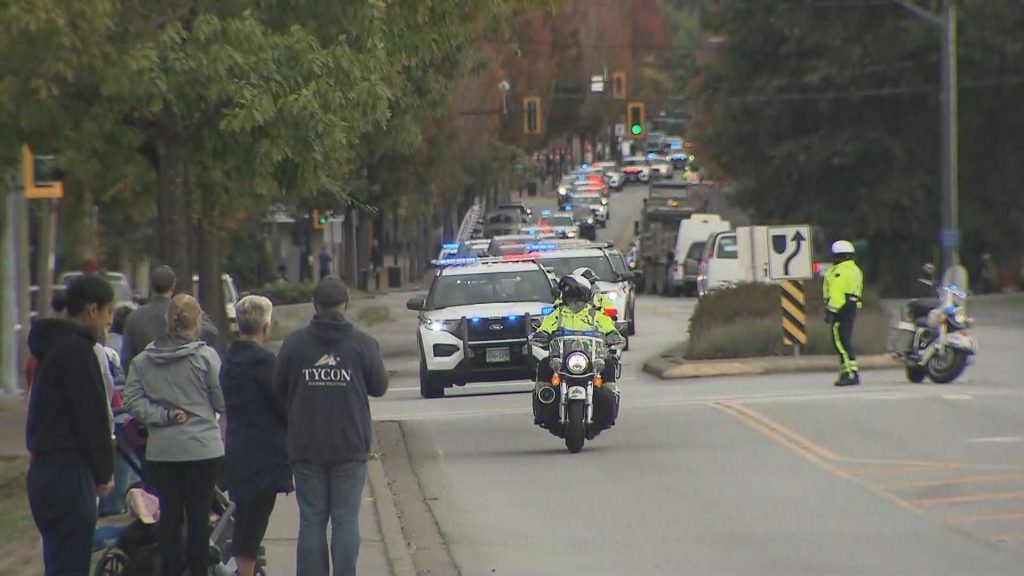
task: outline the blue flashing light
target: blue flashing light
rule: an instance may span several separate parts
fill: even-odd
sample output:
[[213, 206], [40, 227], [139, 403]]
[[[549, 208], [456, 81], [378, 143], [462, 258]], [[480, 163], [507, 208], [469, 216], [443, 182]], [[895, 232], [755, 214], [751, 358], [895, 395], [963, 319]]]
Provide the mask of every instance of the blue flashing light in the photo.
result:
[[573, 205], [567, 204], [563, 206], [563, 210], [569, 212], [567, 211], [572, 211], [573, 207], [571, 206]]
[[548, 243], [539, 243], [535, 244], [528, 244], [523, 247], [527, 252], [550, 251], [556, 250], [556, 245]]
[[527, 234], [532, 236], [536, 234], [536, 229], [535, 229], [532, 228], [527, 230]]
[[478, 324], [481, 320], [482, 319], [478, 317], [474, 317], [470, 319], [470, 322], [474, 324]]
[[543, 209], [541, 213], [542, 216], [550, 216], [552, 213], [553, 212], [549, 209]]
[[581, 169], [583, 170], [587, 170], [589, 169], [589, 165], [585, 163], [581, 165]]
[[555, 311], [553, 306], [546, 306], [541, 309], [541, 314], [546, 316], [547, 315], [551, 314]]
[[443, 249], [448, 250], [457, 250], [461, 247], [459, 243], [446, 243], [442, 245]]
[[514, 315], [510, 315], [506, 318], [510, 321], [514, 321], [518, 319], [518, 316], [513, 314]]
[[447, 258], [436, 260], [435, 264], [440, 267], [451, 266], [470, 265], [478, 262], [478, 258], [474, 257], [462, 257], [458, 258]]
[[654, 158], [655, 156], [655, 154], [653, 153], [648, 153], [646, 156], [647, 159], [649, 160]]

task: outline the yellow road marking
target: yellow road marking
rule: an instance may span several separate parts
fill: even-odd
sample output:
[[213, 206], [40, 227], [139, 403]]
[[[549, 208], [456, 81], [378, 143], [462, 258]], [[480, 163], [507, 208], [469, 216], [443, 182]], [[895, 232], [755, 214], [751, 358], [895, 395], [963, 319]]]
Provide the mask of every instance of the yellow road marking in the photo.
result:
[[1011, 480], [1024, 479], [1024, 473], [1017, 473], [1013, 474], [991, 475], [983, 475], [931, 480], [901, 482], [881, 485], [883, 489], [897, 489], [922, 487], [977, 483], [996, 482]]
[[944, 504], [953, 504], [971, 502], [977, 502], [995, 500], [1006, 500], [1024, 498], [1024, 491], [1013, 491], [1015, 492], [985, 493], [957, 496], [933, 498], [929, 498], [913, 500], [912, 503], [919, 506], [926, 506]]
[[746, 406], [727, 402], [713, 402], [712, 406], [738, 419], [750, 427], [796, 453], [822, 470], [855, 483], [875, 494], [889, 500], [904, 509], [919, 514], [923, 511], [914, 504], [892, 493], [884, 491], [875, 485], [849, 474], [832, 463], [839, 460], [839, 456], [811, 441], [802, 435], [772, 420], [766, 416]]
[[986, 514], [973, 515], [955, 516], [947, 518], [948, 521], [954, 523], [965, 523], [989, 521], [1024, 519], [1024, 511], [1018, 511], [1014, 512], [1010, 512]]

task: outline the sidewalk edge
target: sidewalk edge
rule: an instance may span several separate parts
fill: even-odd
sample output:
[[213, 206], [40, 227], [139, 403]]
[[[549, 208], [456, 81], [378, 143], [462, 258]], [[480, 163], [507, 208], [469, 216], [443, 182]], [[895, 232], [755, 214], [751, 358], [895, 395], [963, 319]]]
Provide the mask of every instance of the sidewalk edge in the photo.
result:
[[404, 536], [392, 493], [389, 487], [383, 466], [378, 456], [379, 450], [375, 435], [372, 443], [374, 453], [368, 461], [368, 478], [380, 529], [391, 570], [393, 576], [416, 576], [416, 572], [408, 544]]

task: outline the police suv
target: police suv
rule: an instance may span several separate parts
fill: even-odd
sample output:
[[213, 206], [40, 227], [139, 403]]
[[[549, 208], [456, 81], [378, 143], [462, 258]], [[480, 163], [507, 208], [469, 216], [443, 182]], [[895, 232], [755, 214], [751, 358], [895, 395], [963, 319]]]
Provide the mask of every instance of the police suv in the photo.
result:
[[536, 363], [547, 355], [543, 350], [533, 350], [527, 338], [539, 325], [542, 317], [552, 312], [554, 299], [551, 278], [531, 254], [511, 254], [503, 257], [491, 258], [462, 257], [435, 261], [437, 270], [427, 295], [409, 299], [407, 307], [420, 313], [417, 339], [420, 356], [420, 391], [424, 398], [443, 398], [446, 388], [473, 382], [524, 379], [533, 379]]

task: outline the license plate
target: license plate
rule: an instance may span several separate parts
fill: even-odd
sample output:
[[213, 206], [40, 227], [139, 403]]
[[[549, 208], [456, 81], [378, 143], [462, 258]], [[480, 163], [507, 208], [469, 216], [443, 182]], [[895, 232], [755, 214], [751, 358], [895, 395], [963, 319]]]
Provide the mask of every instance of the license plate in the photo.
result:
[[511, 359], [511, 352], [509, 348], [490, 348], [486, 350], [486, 362], [490, 363], [509, 362]]

